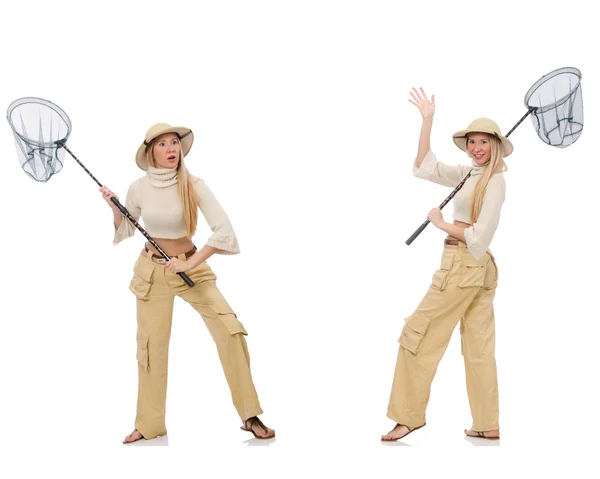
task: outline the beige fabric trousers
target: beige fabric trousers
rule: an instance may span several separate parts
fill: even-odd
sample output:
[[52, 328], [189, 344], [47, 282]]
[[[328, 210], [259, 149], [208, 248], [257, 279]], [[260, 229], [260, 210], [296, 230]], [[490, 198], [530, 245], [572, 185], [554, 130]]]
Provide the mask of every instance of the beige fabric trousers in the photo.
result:
[[466, 383], [473, 422], [472, 428], [477, 431], [487, 431], [499, 428], [498, 392], [495, 356], [495, 325], [493, 303], [498, 277], [498, 271], [493, 256], [488, 251], [479, 261], [474, 258], [462, 242], [457, 246], [445, 246], [440, 269], [435, 272], [429, 290], [414, 313], [406, 319], [399, 341], [400, 345], [387, 416], [399, 424], [416, 427], [426, 423], [426, 409], [430, 395], [430, 388], [439, 363], [446, 349], [454, 329], [460, 320], [461, 347], [466, 373]]
[[[186, 273], [196, 283], [193, 288], [188, 287], [179, 276], [170, 272], [163, 266], [152, 261], [149, 252], [143, 252], [136, 262], [130, 288], [137, 298], [137, 353], [139, 384], [135, 428], [147, 439], [166, 434], [165, 415], [168, 368], [168, 353], [174, 300], [175, 296], [181, 297], [200, 313], [217, 347], [218, 352], [237, 412], [242, 420], [258, 415], [262, 412], [251, 376], [247, 346], [244, 336], [248, 334], [216, 286], [216, 276], [206, 262]], [[179, 259], [185, 260], [185, 255], [179, 255]]]

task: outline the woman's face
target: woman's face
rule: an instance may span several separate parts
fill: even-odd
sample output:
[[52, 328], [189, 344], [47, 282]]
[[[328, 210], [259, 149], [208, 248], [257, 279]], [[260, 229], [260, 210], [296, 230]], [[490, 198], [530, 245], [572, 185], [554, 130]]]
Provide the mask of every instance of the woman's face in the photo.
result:
[[158, 168], [173, 168], [177, 166], [180, 158], [180, 143], [178, 135], [174, 133], [168, 133], [158, 137], [154, 140], [153, 153], [157, 169]]
[[477, 165], [484, 165], [489, 161], [491, 154], [491, 147], [489, 135], [485, 133], [472, 133], [468, 135], [467, 144], [467, 151], [469, 156], [474, 160]]

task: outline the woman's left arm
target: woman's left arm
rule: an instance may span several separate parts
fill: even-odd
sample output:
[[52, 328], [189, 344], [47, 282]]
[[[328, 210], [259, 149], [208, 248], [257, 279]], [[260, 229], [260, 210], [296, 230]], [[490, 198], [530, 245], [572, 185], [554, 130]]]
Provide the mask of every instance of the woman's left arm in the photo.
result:
[[224, 210], [212, 192], [202, 179], [196, 178], [194, 184], [195, 190], [199, 198], [200, 203], [199, 207], [204, 217], [211, 229], [213, 233], [204, 246], [184, 262], [173, 257], [169, 262], [165, 263], [165, 267], [174, 273], [189, 271], [204, 262], [214, 254], [238, 254], [240, 251], [236, 236], [230, 221]]
[[485, 253], [490, 245], [499, 223], [501, 210], [505, 197], [506, 186], [504, 178], [500, 173], [492, 177], [487, 186], [482, 208], [478, 218], [471, 226], [465, 228], [457, 225], [446, 223], [443, 218], [439, 209], [434, 207], [429, 214], [428, 218], [435, 226], [442, 230], [466, 243], [467, 246], [472, 255], [477, 259], [481, 258]]
[[177, 257], [173, 257], [168, 262], [164, 264], [165, 268], [174, 273], [185, 272], [192, 270], [204, 262], [214, 254], [219, 253], [223, 254], [222, 250], [220, 250], [211, 246], [206, 245], [195, 253], [185, 261], [180, 261]]
[[238, 254], [240, 251], [236, 236], [230, 221], [226, 213], [212, 192], [202, 179], [196, 179], [194, 185], [200, 201], [200, 209], [205, 219], [213, 233], [206, 242], [206, 246], [213, 247], [212, 253], [223, 254]]
[[189, 269], [192, 269], [204, 262], [214, 254], [227, 254], [227, 252], [214, 247], [212, 246], [206, 245], [199, 250], [186, 261], [190, 264]]
[[428, 220], [435, 226], [453, 237], [458, 239], [463, 242], [466, 242], [465, 235], [465, 229], [467, 229], [467, 226], [462, 226], [451, 223], [447, 223], [444, 219], [439, 208], [435, 208], [430, 211], [428, 216]]

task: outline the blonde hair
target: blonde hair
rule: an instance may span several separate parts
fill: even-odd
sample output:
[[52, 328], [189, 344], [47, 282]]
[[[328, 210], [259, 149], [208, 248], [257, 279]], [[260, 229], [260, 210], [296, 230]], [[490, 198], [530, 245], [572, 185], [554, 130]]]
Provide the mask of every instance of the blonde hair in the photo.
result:
[[[488, 135], [490, 142], [490, 159], [485, 167], [481, 176], [474, 189], [471, 210], [471, 223], [475, 223], [480, 215], [484, 200], [487, 187], [490, 180], [494, 174], [506, 171], [507, 167], [504, 161], [503, 146], [500, 140], [495, 135]], [[467, 134], [466, 142], [468, 146], [469, 139]]]
[[[184, 219], [186, 224], [186, 233], [190, 239], [196, 231], [198, 218], [198, 209], [200, 201], [193, 184], [193, 177], [185, 167], [183, 151], [180, 144], [179, 162], [177, 166], [178, 184], [178, 191], [182, 206]], [[153, 154], [153, 150], [155, 139], [146, 147], [146, 158], [149, 165], [155, 168], [155, 159]]]

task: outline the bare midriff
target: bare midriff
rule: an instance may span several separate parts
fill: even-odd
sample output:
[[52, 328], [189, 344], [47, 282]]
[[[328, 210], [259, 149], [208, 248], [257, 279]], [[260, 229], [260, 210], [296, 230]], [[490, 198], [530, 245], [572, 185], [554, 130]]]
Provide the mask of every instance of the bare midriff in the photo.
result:
[[[172, 256], [176, 256], [180, 254], [185, 253], [193, 249], [194, 245], [190, 237], [183, 237], [176, 239], [169, 239], [153, 238], [156, 243], [164, 250], [167, 255]], [[146, 247], [156, 255], [160, 255], [160, 253], [152, 246], [150, 242], [146, 242]]]
[[[460, 221], [455, 220], [454, 219], [453, 224], [459, 226], [466, 228], [465, 229], [471, 226], [471, 224], [462, 222]], [[463, 241], [450, 235], [449, 236], [448, 234], [447, 239], [451, 239], [461, 241]]]

